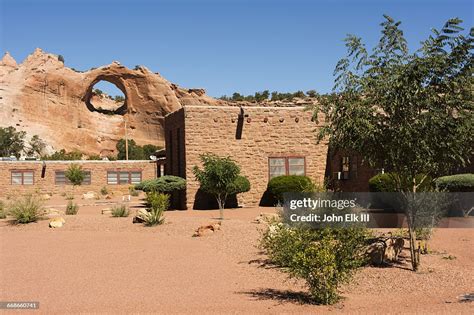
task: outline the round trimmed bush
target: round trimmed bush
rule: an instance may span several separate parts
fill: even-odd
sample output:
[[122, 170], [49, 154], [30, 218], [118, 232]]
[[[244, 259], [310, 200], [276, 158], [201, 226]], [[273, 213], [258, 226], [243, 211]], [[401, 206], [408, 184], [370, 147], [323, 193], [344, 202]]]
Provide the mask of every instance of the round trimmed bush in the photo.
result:
[[441, 190], [452, 192], [474, 192], [474, 174], [470, 173], [460, 174], [440, 177], [435, 180], [436, 187]]
[[269, 193], [275, 197], [279, 202], [283, 201], [283, 193], [288, 192], [305, 192], [309, 186], [313, 184], [310, 178], [306, 176], [290, 175], [284, 175], [278, 176], [273, 178], [269, 181], [267, 189]]
[[140, 190], [146, 192], [154, 192], [167, 193], [180, 190], [184, 190], [186, 187], [186, 180], [180, 177], [176, 176], [167, 175], [155, 179], [149, 180], [145, 180], [135, 186], [135, 190]]
[[251, 188], [249, 180], [244, 176], [238, 175], [233, 184], [233, 194], [237, 194], [245, 192], [248, 192], [250, 189]]

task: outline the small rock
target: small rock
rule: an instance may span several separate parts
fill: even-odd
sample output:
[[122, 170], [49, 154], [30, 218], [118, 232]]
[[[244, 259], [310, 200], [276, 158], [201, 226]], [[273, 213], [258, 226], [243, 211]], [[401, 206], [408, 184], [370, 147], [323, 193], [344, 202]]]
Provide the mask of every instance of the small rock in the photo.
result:
[[255, 218], [253, 222], [259, 224], [269, 223], [273, 221], [275, 221], [279, 219], [279, 215], [276, 213], [260, 213], [260, 215]]
[[210, 224], [201, 226], [197, 229], [196, 230], [193, 236], [194, 237], [201, 237], [207, 235], [212, 234], [217, 231], [221, 229], [221, 222], [215, 222]]
[[58, 228], [63, 226], [65, 222], [65, 219], [61, 217], [60, 217], [52, 219], [49, 223], [49, 227], [52, 228]]
[[82, 198], [86, 200], [88, 200], [95, 199], [96, 197], [96, 196], [95, 192], [88, 192], [84, 194], [83, 194]]

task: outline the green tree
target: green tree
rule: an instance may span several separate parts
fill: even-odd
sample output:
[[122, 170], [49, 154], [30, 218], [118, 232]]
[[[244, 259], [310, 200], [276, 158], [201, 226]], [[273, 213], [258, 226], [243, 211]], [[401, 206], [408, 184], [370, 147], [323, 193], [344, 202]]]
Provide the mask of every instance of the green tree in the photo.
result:
[[240, 167], [229, 157], [220, 157], [210, 153], [199, 155], [203, 165], [203, 169], [201, 169], [197, 166], [194, 165], [193, 172], [200, 184], [200, 188], [205, 192], [209, 193], [215, 197], [219, 206], [220, 214], [220, 218], [223, 219], [223, 212], [227, 196], [241, 192], [238, 190], [246, 189], [246, 185], [240, 177]]
[[15, 156], [18, 158], [20, 157], [21, 153], [24, 149], [25, 145], [24, 144], [24, 139], [27, 133], [23, 131], [17, 131], [14, 127], [10, 126], [5, 128], [0, 127], [0, 156], [4, 157]]
[[318, 94], [316, 90], [312, 89], [313, 90], [309, 90], [305, 93], [310, 97], [313, 98], [317, 97]]
[[42, 157], [45, 149], [46, 147], [46, 143], [42, 140], [40, 139], [38, 135], [34, 135], [30, 140], [28, 145], [28, 149], [26, 150], [26, 154], [29, 156], [37, 155], [38, 157]]
[[[315, 108], [315, 119], [320, 111], [324, 113], [328, 124], [320, 130], [319, 139], [328, 138], [334, 146], [359, 152], [370, 165], [388, 168], [395, 174], [396, 187], [404, 196], [419, 191], [419, 184], [425, 180], [416, 181], [418, 175], [434, 178], [457, 166], [466, 164], [473, 153], [474, 144], [473, 109], [472, 45], [474, 33], [472, 28], [469, 34], [463, 34], [462, 21], [456, 18], [448, 20], [440, 30], [433, 30], [433, 34], [423, 41], [420, 49], [413, 53], [409, 52], [400, 24], [388, 16], [384, 16], [381, 38], [377, 46], [369, 53], [359, 37], [349, 35], [345, 40], [348, 54], [336, 64], [334, 93], [320, 97], [320, 105]], [[410, 250], [413, 270], [417, 270], [420, 262], [416, 250], [414, 224], [417, 218], [413, 211], [406, 211], [410, 240]]]
[[149, 144], [147, 144], [143, 146], [143, 155], [144, 159], [149, 159], [150, 155], [152, 155], [161, 148], [155, 145]]
[[83, 156], [83, 155], [84, 154], [79, 151], [75, 150], [67, 153], [65, 149], [61, 149], [60, 151], [56, 151], [52, 154], [47, 156], [43, 156], [44, 161], [45, 160], [81, 160]]
[[65, 173], [65, 177], [70, 181], [73, 186], [76, 186], [81, 185], [84, 180], [85, 176], [85, 174], [80, 165], [76, 164], [70, 164], [68, 168]]
[[[148, 159], [148, 157], [144, 158], [144, 154], [143, 149], [142, 147], [137, 145], [135, 141], [132, 139], [128, 139], [128, 156], [129, 160], [139, 160]], [[117, 155], [118, 160], [125, 160], [126, 156], [125, 139], [122, 139], [117, 142], [116, 147], [118, 151], [118, 157]]]

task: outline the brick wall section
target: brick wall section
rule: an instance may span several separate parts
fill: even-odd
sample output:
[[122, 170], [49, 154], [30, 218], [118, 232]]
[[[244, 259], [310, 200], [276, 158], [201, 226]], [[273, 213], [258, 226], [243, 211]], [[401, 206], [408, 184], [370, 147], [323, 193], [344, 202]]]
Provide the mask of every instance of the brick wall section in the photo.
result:
[[[238, 124], [239, 107], [225, 106], [185, 106], [184, 108], [167, 116], [165, 120], [166, 132], [180, 128], [185, 128], [183, 140], [185, 149], [181, 151], [181, 158], [177, 155], [175, 142], [171, 143], [174, 154], [174, 160], [167, 158], [167, 166], [168, 174], [176, 175], [177, 159], [183, 159], [180, 164], [185, 170], [185, 176], [187, 180], [186, 205], [188, 209], [192, 209], [196, 193], [199, 187], [199, 183], [195, 179], [191, 169], [196, 165], [201, 165], [199, 155], [207, 152], [214, 153], [220, 156], [229, 156], [241, 166], [242, 174], [248, 177], [251, 184], [251, 191], [239, 195], [239, 204], [243, 206], [255, 206], [259, 204], [268, 184], [269, 174], [268, 157], [302, 156], [306, 158], [306, 175], [318, 183], [323, 183], [325, 174], [327, 153], [327, 141], [317, 144], [315, 130], [318, 126], [311, 120], [311, 112], [305, 111], [303, 107], [244, 107], [245, 118], [243, 122], [241, 139], [236, 139], [236, 135]], [[173, 141], [178, 141], [175, 135]], [[168, 141], [166, 147], [170, 149]]]
[[[76, 186], [75, 193], [83, 193], [91, 191], [98, 193], [102, 187], [106, 187], [109, 191], [113, 192], [126, 193], [130, 185], [107, 185], [107, 170], [130, 170], [142, 171], [142, 179], [152, 179], [156, 177], [156, 163], [149, 161], [45, 161], [46, 167], [44, 179], [42, 176], [43, 161], [0, 161], [0, 197], [13, 196], [18, 194], [33, 193], [46, 193], [59, 194], [72, 192], [72, 185], [55, 185], [55, 171], [65, 171], [72, 163], [81, 165], [84, 171], [91, 171], [91, 184]], [[34, 170], [34, 185], [11, 185], [11, 170]]]

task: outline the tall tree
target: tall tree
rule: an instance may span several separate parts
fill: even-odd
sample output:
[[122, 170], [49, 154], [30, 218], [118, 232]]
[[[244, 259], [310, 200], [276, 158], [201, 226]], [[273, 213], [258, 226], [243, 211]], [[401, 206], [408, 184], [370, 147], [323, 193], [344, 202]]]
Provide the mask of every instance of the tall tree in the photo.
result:
[[[336, 64], [334, 93], [320, 97], [320, 103], [314, 110], [315, 118], [322, 111], [325, 115], [328, 124], [319, 131], [319, 140], [328, 137], [333, 146], [358, 151], [370, 165], [388, 168], [399, 176], [394, 176], [399, 192], [418, 192], [423, 179], [418, 175], [428, 178], [449, 172], [453, 167], [466, 164], [473, 155], [474, 142], [473, 96], [472, 56], [474, 29], [467, 34], [461, 26], [462, 20], [455, 18], [448, 20], [440, 30], [433, 30], [433, 34], [424, 41], [416, 52], [410, 54], [399, 23], [385, 14], [380, 41], [370, 54], [360, 38], [353, 35], [346, 37], [347, 56]], [[412, 264], [414, 270], [418, 270], [419, 258], [415, 251], [415, 238], [414, 224], [416, 217], [408, 211], [407, 216], [409, 229]]]
[[21, 154], [24, 149], [24, 139], [27, 134], [23, 131], [17, 131], [14, 127], [10, 126], [5, 128], [0, 127], [0, 157], [8, 157], [12, 155], [19, 158]]

